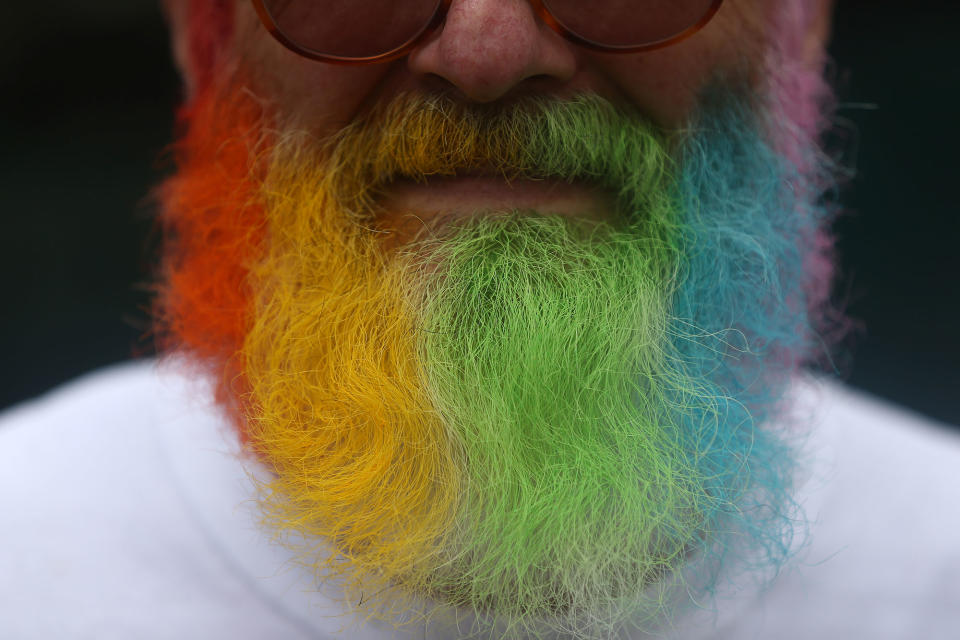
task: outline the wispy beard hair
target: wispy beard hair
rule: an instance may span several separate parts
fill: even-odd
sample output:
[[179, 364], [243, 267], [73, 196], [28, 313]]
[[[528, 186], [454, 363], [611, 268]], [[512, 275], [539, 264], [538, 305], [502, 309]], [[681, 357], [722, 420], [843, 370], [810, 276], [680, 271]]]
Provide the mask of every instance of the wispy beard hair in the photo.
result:
[[[662, 132], [635, 113], [590, 95], [563, 102], [533, 100], [498, 109], [476, 108], [441, 97], [404, 96], [372, 111], [330, 140], [318, 141], [303, 132], [277, 132], [254, 193], [262, 237], [244, 263], [250, 302], [244, 337], [230, 361], [238, 363], [240, 419], [252, 450], [273, 474], [262, 495], [266, 518], [276, 529], [294, 534], [302, 560], [342, 588], [346, 609], [365, 618], [445, 625], [467, 620], [480, 635], [606, 637], [625, 624], [650, 629], [674, 613], [676, 592], [698, 597], [714, 588], [722, 567], [734, 560], [771, 571], [788, 557], [798, 515], [791, 500], [794, 460], [789, 434], [776, 424], [792, 372], [817, 352], [817, 333], [806, 312], [812, 275], [804, 268], [811, 241], [828, 217], [807, 188], [806, 170], [773, 150], [750, 107], [728, 96], [705, 99], [696, 121], [681, 135]], [[607, 189], [618, 201], [611, 223], [589, 223], [519, 210], [457, 221], [398, 250], [386, 251], [376, 220], [379, 194], [395, 179], [424, 179], [478, 168], [513, 177], [579, 180]]]

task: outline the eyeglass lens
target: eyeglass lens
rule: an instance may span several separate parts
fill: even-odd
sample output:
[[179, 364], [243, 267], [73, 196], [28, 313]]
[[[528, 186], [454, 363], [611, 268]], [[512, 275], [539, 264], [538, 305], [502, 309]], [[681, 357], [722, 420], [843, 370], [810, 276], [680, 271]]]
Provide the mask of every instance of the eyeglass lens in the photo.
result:
[[628, 47], [656, 43], [673, 37], [696, 25], [710, 11], [714, 0], [607, 0], [586, 2], [582, 0], [545, 0], [544, 4], [557, 21], [569, 31], [591, 42], [610, 47]]
[[[428, 25], [442, 0], [264, 0], [263, 4], [278, 30], [295, 45], [317, 54], [345, 58], [364, 58], [378, 56], [398, 49], [417, 37]], [[669, 39], [693, 27], [708, 14], [716, 0], [555, 0], [544, 0], [544, 4], [557, 22], [573, 34], [599, 45], [615, 48], [645, 45]]]
[[437, 10], [440, 0], [265, 0], [264, 5], [280, 31], [296, 45], [320, 54], [346, 58], [361, 58], [377, 56], [399, 48], [421, 33]]

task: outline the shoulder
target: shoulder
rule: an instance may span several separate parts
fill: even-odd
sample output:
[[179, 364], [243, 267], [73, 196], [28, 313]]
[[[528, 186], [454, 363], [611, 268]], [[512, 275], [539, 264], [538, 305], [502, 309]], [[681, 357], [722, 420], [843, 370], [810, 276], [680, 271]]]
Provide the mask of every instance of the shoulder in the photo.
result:
[[823, 401], [822, 417], [814, 427], [820, 431], [815, 440], [833, 453], [831, 497], [834, 501], [854, 501], [862, 512], [872, 511], [877, 525], [885, 518], [917, 531], [923, 526], [930, 542], [945, 550], [958, 550], [957, 538], [948, 532], [960, 524], [960, 445], [960, 431], [874, 397], [853, 390], [832, 381], [820, 384]]
[[[139, 460], [155, 456], [156, 449], [151, 426], [155, 421], [157, 377], [152, 362], [139, 362], [116, 366], [85, 376], [34, 400], [29, 401], [0, 414], [0, 490], [6, 500], [46, 502], [69, 491], [71, 486], [110, 476], [135, 458]], [[113, 491], [98, 486], [100, 498], [107, 498], [122, 487], [119, 482]]]
[[207, 386], [200, 377], [177, 373], [177, 367], [145, 361], [116, 366], [91, 374], [0, 415], [0, 503], [4, 508], [4, 540], [0, 552], [0, 636], [22, 638], [86, 637], [108, 638], [228, 637], [301, 637], [257, 595], [225, 560], [221, 543], [212, 536], [187, 497], [196, 495], [225, 509], [235, 508], [242, 495], [233, 492], [233, 485], [217, 477], [217, 468], [198, 469], [195, 476], [184, 476], [179, 452], [207, 448], [215, 461], [226, 451], [225, 424], [213, 406]]
[[851, 550], [859, 548], [865, 578], [871, 574], [889, 579], [883, 583], [922, 600], [921, 592], [934, 586], [933, 582], [949, 574], [954, 581], [949, 590], [956, 602], [960, 602], [960, 540], [956, 533], [960, 528], [960, 432], [952, 428], [881, 400], [832, 384], [827, 387], [828, 401], [822, 426], [824, 440], [833, 443], [835, 455], [827, 480], [832, 483], [820, 517], [826, 531], [842, 533]]
[[869, 637], [876, 639], [914, 637], [950, 639], [960, 623], [960, 543], [956, 533], [960, 524], [960, 436], [954, 429], [832, 381], [820, 381], [804, 386], [798, 395], [813, 417], [808, 454], [817, 469], [801, 495], [809, 520], [808, 544], [796, 563], [767, 590], [761, 604], [767, 629], [781, 638], [821, 637], [826, 638]]
[[181, 403], [191, 395], [190, 386], [196, 401], [204, 401], [208, 397], [207, 388], [200, 378], [190, 383], [185, 376], [178, 374], [175, 367], [148, 359], [115, 365], [87, 374], [37, 398], [25, 402], [0, 413], [0, 438], [10, 446], [12, 442], [39, 444], [42, 439], [51, 438], [76, 440], [77, 444], [94, 445], [103, 440], [103, 434], [118, 435], [125, 432], [142, 433], [145, 424], [157, 418], [158, 410], [174, 402]]

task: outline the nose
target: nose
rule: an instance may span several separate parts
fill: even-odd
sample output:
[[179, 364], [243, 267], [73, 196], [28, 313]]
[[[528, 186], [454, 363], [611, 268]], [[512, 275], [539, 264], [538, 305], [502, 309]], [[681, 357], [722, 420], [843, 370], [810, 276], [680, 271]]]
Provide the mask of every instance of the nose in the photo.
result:
[[538, 18], [528, 0], [453, 0], [441, 30], [410, 54], [407, 64], [414, 73], [441, 79], [458, 90], [466, 99], [481, 103], [497, 101], [532, 79], [559, 86], [572, 78], [576, 71], [576, 55], [572, 46]]

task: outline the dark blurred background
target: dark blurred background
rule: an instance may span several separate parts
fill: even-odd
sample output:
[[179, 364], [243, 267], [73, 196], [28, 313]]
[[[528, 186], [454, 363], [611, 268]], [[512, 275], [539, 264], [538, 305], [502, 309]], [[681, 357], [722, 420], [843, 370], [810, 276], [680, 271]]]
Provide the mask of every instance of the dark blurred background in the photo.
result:
[[[165, 168], [161, 153], [171, 138], [178, 89], [157, 0], [99, 0], [90, 3], [50, 0], [41, 3], [7, 2], [0, 26], [0, 279], [4, 300], [0, 323], [0, 408], [28, 398], [93, 368], [151, 352], [147, 315], [150, 297], [146, 285], [156, 243], [146, 196]], [[955, 106], [960, 95], [954, 30], [960, 22], [960, 3], [875, 1], [867, 3], [839, 0], [832, 48], [834, 82], [839, 91], [842, 140], [858, 175], [844, 192], [845, 214], [837, 225], [844, 277], [837, 292], [861, 327], [846, 346], [852, 357], [839, 359], [841, 374], [853, 385], [951, 424], [960, 426], [960, 316], [957, 188], [960, 139]]]

